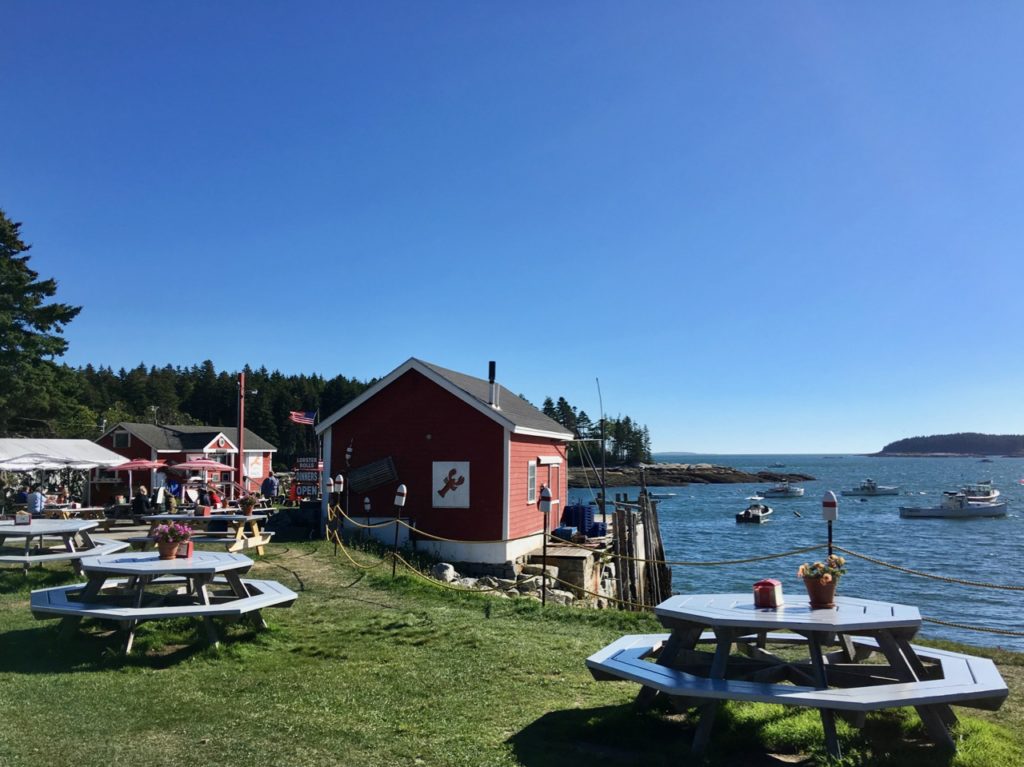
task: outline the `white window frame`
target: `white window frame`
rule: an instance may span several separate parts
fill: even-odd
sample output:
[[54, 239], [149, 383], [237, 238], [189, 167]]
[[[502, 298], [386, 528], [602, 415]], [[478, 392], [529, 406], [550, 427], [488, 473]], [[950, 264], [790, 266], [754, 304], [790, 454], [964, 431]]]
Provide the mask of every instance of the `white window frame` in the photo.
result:
[[528, 461], [528, 467], [527, 490], [527, 500], [528, 504], [534, 504], [537, 500], [537, 461]]
[[[131, 447], [131, 437], [130, 432], [124, 430], [114, 431], [112, 437], [112, 446], [115, 448], [120, 448], [122, 449]], [[124, 437], [124, 444], [119, 444], [119, 438]]]

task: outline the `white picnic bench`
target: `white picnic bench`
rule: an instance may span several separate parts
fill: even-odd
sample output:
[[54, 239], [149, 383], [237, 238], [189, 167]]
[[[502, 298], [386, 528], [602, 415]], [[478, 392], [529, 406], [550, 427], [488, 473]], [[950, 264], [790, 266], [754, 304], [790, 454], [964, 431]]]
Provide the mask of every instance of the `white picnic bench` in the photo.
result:
[[[127, 543], [111, 539], [91, 537], [90, 531], [99, 526], [96, 521], [64, 519], [33, 519], [29, 525], [16, 525], [12, 522], [0, 522], [0, 564], [19, 564], [26, 573], [31, 566], [56, 561], [69, 561], [77, 572], [81, 558], [113, 554], [129, 547]], [[23, 545], [16, 547], [7, 544], [8, 539], [17, 539]], [[59, 544], [47, 543], [47, 539], [60, 540]]]
[[[636, 702], [647, 707], [659, 693], [681, 705], [700, 705], [701, 714], [692, 750], [699, 754], [707, 744], [718, 704], [725, 700], [773, 703], [817, 708], [821, 712], [827, 747], [832, 756], [840, 756], [833, 712], [841, 712], [861, 725], [864, 712], [903, 706], [915, 706], [931, 737], [942, 746], [956, 748], [948, 729], [957, 721], [950, 704], [995, 710], [1001, 706], [1009, 691], [994, 663], [988, 659], [909, 644], [921, 621], [917, 608], [838, 596], [834, 608], [812, 611], [803, 599], [779, 608], [755, 608], [750, 594], [675, 596], [655, 608], [660, 620], [674, 630], [669, 634], [626, 635], [589, 657], [585, 663], [596, 680], [627, 680], [644, 685]], [[771, 652], [772, 647], [785, 644], [807, 647], [808, 658], [788, 661]], [[889, 663], [860, 663], [877, 652]], [[714, 653], [699, 651], [700, 644], [715, 644]], [[823, 653], [822, 647], [837, 646], [837, 652]], [[744, 657], [733, 657], [733, 647]]]
[[[253, 561], [244, 555], [213, 552], [195, 552], [192, 557], [161, 560], [156, 552], [138, 552], [106, 557], [97, 557], [85, 560], [81, 567], [89, 578], [88, 583], [34, 590], [31, 596], [31, 611], [37, 619], [62, 617], [61, 633], [68, 635], [76, 629], [83, 618], [117, 622], [126, 631], [125, 654], [130, 653], [137, 626], [144, 621], [189, 617], [202, 617], [211, 644], [217, 646], [219, 642], [212, 618], [237, 619], [247, 615], [258, 628], [267, 628], [260, 612], [264, 607], [288, 607], [298, 598], [294, 592], [276, 581], [240, 578], [253, 566]], [[171, 593], [158, 593], [154, 587], [172, 587]]]

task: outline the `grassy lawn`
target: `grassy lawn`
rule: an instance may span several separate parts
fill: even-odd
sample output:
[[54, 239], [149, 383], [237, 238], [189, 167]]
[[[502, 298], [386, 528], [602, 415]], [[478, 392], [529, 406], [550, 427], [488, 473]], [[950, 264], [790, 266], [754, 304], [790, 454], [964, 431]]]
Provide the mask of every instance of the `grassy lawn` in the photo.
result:
[[[276, 544], [250, 575], [279, 580], [301, 594], [292, 609], [263, 611], [271, 629], [257, 634], [241, 623], [230, 627], [219, 652], [204, 646], [201, 624], [187, 620], [142, 626], [132, 658], [120, 657], [120, 638], [93, 624], [75, 639], [59, 641], [56, 620], [34, 621], [28, 607], [30, 589], [75, 581], [68, 567], [0, 572], [0, 766], [174, 765], [427, 765], [559, 767], [688, 764], [692, 719], [666, 710], [639, 714], [631, 706], [637, 685], [593, 681], [582, 664], [586, 656], [622, 634], [661, 630], [650, 616], [568, 609], [453, 592], [405, 575], [392, 583], [389, 568], [357, 569], [325, 544]], [[956, 756], [948, 756], [931, 747], [912, 709], [872, 715], [863, 731], [840, 725], [847, 765], [1024, 765], [1024, 710], [1013, 693], [1024, 676], [1022, 656], [994, 652], [1012, 693], [999, 713], [959, 709], [962, 743]], [[815, 712], [764, 705], [728, 705], [718, 714], [707, 765], [823, 764], [821, 722]], [[380, 561], [367, 553], [355, 557], [367, 565]]]

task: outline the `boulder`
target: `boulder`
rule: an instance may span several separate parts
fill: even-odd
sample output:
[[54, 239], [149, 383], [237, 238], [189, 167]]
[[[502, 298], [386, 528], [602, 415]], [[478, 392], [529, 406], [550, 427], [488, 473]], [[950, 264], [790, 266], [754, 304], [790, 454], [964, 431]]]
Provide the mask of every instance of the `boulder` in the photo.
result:
[[448, 583], [455, 581], [459, 576], [453, 565], [446, 563], [438, 563], [433, 566], [431, 573], [435, 579]]
[[542, 575], [546, 569], [549, 578], [557, 578], [559, 573], [559, 568], [553, 565], [549, 565], [545, 568], [542, 564], [534, 563], [522, 565], [522, 573], [525, 575]]

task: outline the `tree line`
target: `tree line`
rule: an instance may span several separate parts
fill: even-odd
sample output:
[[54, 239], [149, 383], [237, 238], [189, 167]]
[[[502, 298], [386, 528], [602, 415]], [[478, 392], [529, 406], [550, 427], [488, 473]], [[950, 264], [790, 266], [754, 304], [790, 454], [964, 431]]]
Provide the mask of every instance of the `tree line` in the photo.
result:
[[601, 419], [594, 421], [586, 412], [573, 406], [562, 396], [556, 401], [547, 396], [542, 405], [542, 412], [572, 432], [583, 442], [570, 445], [568, 457], [571, 465], [601, 465], [603, 448], [605, 462], [613, 464], [633, 464], [651, 461], [651, 441], [648, 427], [637, 423], [628, 416], [604, 419], [604, 442], [602, 443]]
[[[108, 366], [72, 367], [55, 361], [68, 350], [62, 331], [78, 314], [82, 308], [53, 301], [57, 288], [56, 280], [43, 278], [28, 265], [30, 246], [21, 239], [21, 223], [13, 222], [0, 208], [0, 436], [85, 438], [94, 439], [118, 422], [143, 422], [182, 425], [234, 426], [238, 423], [238, 372], [218, 371], [211, 360], [187, 367], [167, 365], [114, 370]], [[362, 393], [377, 380], [361, 381], [341, 375], [327, 378], [314, 374], [289, 375], [245, 366], [246, 398], [246, 426], [277, 447], [276, 460], [287, 467], [297, 455], [316, 452], [313, 427], [291, 423], [288, 412], [318, 410], [323, 417], [331, 414]], [[607, 460], [616, 463], [650, 460], [650, 437], [646, 427], [639, 427], [628, 416], [606, 420]], [[601, 425], [560, 397], [556, 403], [549, 397], [544, 402], [543, 411], [582, 439], [599, 439]], [[596, 462], [601, 462], [600, 442], [584, 443]], [[570, 447], [571, 460], [582, 461], [580, 443]]]
[[882, 449], [881, 454], [906, 453], [947, 453], [977, 455], [996, 455], [1015, 456], [1024, 455], [1024, 435], [990, 435], [978, 433], [956, 433], [943, 435], [921, 436], [902, 439], [888, 444]]

